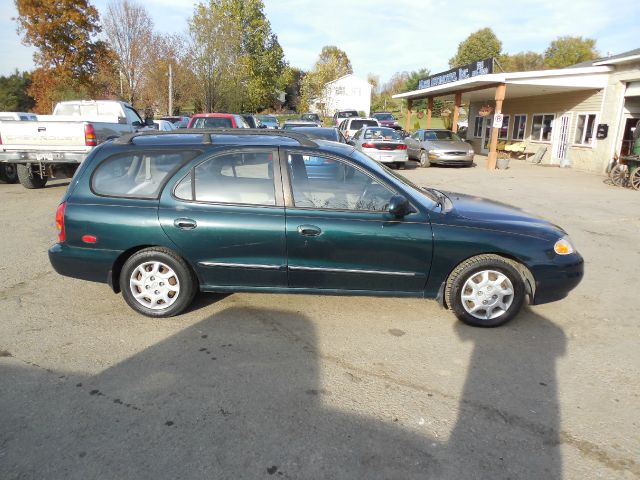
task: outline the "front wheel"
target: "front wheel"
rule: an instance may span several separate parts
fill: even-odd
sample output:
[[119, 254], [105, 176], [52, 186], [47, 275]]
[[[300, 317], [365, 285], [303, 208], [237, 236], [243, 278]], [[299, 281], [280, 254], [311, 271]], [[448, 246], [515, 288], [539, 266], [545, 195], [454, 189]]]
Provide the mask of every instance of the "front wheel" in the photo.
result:
[[469, 325], [479, 327], [496, 327], [504, 324], [516, 316], [522, 307], [526, 293], [525, 286], [522, 277], [514, 265], [514, 262], [495, 255], [481, 255], [467, 260], [454, 269], [447, 281], [445, 292], [445, 298], [449, 307], [453, 310], [458, 319]]
[[618, 164], [611, 170], [610, 175], [612, 183], [616, 186], [626, 186], [626, 183], [628, 175], [628, 169], [627, 165], [622, 164]]
[[48, 179], [47, 176], [42, 177], [38, 174], [34, 172], [30, 166], [22, 164], [17, 164], [17, 176], [20, 182], [25, 188], [30, 189], [38, 189], [43, 188], [46, 184]]
[[430, 167], [430, 161], [429, 163], [427, 152], [423, 150], [424, 151], [421, 151], [419, 159], [420, 165], [420, 167]]
[[184, 311], [190, 304], [195, 296], [197, 285], [197, 279], [185, 261], [170, 250], [164, 248], [156, 247], [142, 250], [131, 256], [123, 265], [120, 275], [120, 284], [123, 296], [128, 305], [141, 314], [152, 317], [171, 317]]
[[631, 187], [636, 190], [640, 190], [640, 168], [637, 168], [631, 176], [629, 182]]

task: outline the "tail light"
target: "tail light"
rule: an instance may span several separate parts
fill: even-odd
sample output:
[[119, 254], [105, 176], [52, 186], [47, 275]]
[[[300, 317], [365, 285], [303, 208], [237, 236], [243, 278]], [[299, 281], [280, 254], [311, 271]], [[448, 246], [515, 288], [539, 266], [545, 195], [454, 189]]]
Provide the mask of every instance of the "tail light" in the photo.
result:
[[95, 130], [92, 124], [85, 124], [84, 130], [85, 138], [85, 145], [88, 146], [97, 146], [97, 139], [96, 135]]
[[0, 145], [2, 145], [2, 139], [0, 134]]
[[407, 145], [405, 144], [401, 144], [396, 147], [397, 150], [407, 150]]
[[374, 144], [370, 143], [363, 143], [362, 146], [362, 148], [376, 148]]
[[66, 236], [64, 218], [66, 206], [66, 202], [62, 202], [58, 207], [56, 211], [55, 219], [56, 223], [56, 227], [58, 230], [58, 236], [59, 242], [63, 242], [66, 240]]

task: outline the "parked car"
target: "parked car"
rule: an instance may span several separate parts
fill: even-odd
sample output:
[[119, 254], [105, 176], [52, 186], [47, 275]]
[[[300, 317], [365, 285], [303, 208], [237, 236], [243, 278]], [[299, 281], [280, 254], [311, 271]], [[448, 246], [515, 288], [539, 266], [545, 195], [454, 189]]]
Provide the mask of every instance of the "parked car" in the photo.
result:
[[169, 121], [174, 124], [177, 128], [187, 128], [188, 124], [189, 124], [190, 118], [189, 116], [163, 116], [165, 117], [160, 117], [160, 120], [165, 120]]
[[312, 139], [328, 140], [337, 142], [346, 143], [346, 141], [342, 135], [336, 127], [293, 127], [292, 130], [297, 133], [301, 133]]
[[317, 123], [312, 121], [296, 120], [286, 120], [283, 125], [282, 128], [286, 130], [286, 129], [290, 129], [298, 127], [320, 128], [319, 127]]
[[356, 117], [360, 116], [356, 110], [337, 110], [333, 116], [333, 121], [336, 126], [339, 126], [342, 121], [348, 118]]
[[251, 128], [267, 128], [257, 117], [256, 115], [250, 114], [241, 114], [245, 121], [249, 126]]
[[[19, 181], [17, 173], [17, 165], [13, 163], [0, 163], [0, 179], [6, 183], [13, 184]], [[0, 121], [37, 121], [37, 115], [32, 113], [20, 112], [0, 112]], [[1, 127], [0, 129], [0, 143], [2, 138]]]
[[0, 148], [0, 162], [16, 167], [19, 182], [26, 188], [33, 189], [43, 188], [51, 175], [72, 176], [78, 166], [95, 147], [104, 141], [115, 138], [124, 133], [151, 128], [153, 122], [149, 119], [143, 120], [135, 109], [125, 102], [106, 100], [80, 100], [59, 102], [55, 107], [52, 115], [39, 115], [36, 121], [2, 121], [0, 128], [1, 143]]
[[315, 122], [318, 126], [322, 126], [322, 121], [319, 115], [315, 113], [305, 113], [301, 115], [300, 119], [303, 121], [308, 121]]
[[[492, 327], [505, 323], [516, 315], [527, 298], [535, 305], [561, 299], [582, 280], [583, 260], [561, 228], [515, 208], [467, 195], [416, 186], [348, 145], [307, 138], [299, 133], [239, 130], [222, 134], [182, 130], [165, 134], [158, 132], [128, 134], [93, 149], [72, 180], [55, 214], [59, 241], [49, 249], [49, 260], [58, 273], [76, 278], [107, 283], [137, 312], [153, 317], [169, 317], [185, 311], [197, 291], [306, 293], [436, 298], [469, 325]], [[331, 182], [310, 177], [305, 156], [332, 161], [353, 173]], [[92, 295], [75, 288], [75, 299], [90, 309]]]
[[398, 122], [396, 117], [392, 114], [387, 112], [379, 112], [371, 114], [371, 117], [377, 119], [381, 126], [388, 127], [396, 129], [400, 129], [401, 128]]
[[271, 115], [257, 115], [258, 120], [269, 129], [279, 129], [280, 125], [278, 120], [275, 116]]
[[191, 118], [187, 128], [205, 128], [209, 129], [214, 128], [250, 128], [247, 123], [241, 115], [225, 113], [204, 113], [202, 114], [194, 114]]
[[378, 121], [372, 118], [354, 117], [345, 119], [338, 127], [340, 131], [344, 136], [348, 140], [359, 130], [364, 127], [369, 126], [379, 126]]
[[153, 120], [154, 128], [155, 128], [160, 131], [172, 131], [176, 129], [177, 127], [171, 122], [167, 120]]
[[407, 145], [409, 158], [418, 160], [421, 167], [427, 167], [433, 165], [439, 165], [462, 166], [468, 167], [473, 165], [474, 153], [472, 146], [461, 138], [456, 134], [448, 130], [442, 129], [429, 129], [427, 130], [419, 130], [410, 136], [405, 138], [405, 142]]
[[407, 146], [400, 135], [394, 129], [387, 127], [363, 127], [354, 134], [349, 143], [357, 149], [371, 158], [381, 163], [399, 168], [404, 168], [408, 160], [407, 150]]

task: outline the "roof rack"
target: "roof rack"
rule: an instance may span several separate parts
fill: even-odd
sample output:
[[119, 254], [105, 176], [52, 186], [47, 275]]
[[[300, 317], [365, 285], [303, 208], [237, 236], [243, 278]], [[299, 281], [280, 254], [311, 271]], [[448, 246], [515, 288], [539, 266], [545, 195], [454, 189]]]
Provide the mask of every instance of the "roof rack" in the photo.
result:
[[258, 136], [283, 137], [292, 139], [298, 141], [302, 146], [318, 148], [318, 144], [305, 135], [301, 133], [278, 130], [252, 129], [231, 129], [227, 128], [215, 129], [203, 129], [195, 128], [187, 129], [183, 128], [169, 131], [145, 130], [121, 135], [113, 141], [117, 144], [133, 144], [133, 140], [137, 137], [144, 136], [185, 135], [202, 135], [202, 144], [213, 144], [213, 135]]

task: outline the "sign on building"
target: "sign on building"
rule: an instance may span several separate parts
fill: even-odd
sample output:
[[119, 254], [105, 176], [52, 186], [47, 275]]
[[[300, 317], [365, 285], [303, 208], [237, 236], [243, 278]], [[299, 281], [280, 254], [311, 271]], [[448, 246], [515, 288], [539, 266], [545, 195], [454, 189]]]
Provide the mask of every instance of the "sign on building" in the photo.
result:
[[493, 128], [502, 128], [504, 115], [501, 113], [499, 113], [494, 115], [493, 124]]
[[424, 89], [465, 79], [493, 73], [493, 57], [475, 62], [443, 72], [433, 75], [419, 81], [418, 85], [418, 89]]

